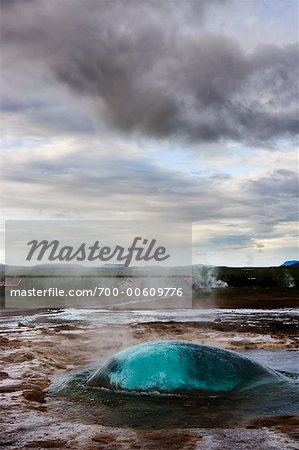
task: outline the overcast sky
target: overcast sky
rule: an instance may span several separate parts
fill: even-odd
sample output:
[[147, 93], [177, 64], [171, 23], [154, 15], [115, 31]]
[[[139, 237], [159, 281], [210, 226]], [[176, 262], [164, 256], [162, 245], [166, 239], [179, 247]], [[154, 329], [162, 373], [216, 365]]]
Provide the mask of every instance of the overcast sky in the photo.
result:
[[298, 0], [1, 0], [1, 115], [2, 131], [1, 162], [2, 222], [6, 219], [125, 219], [193, 221], [194, 263], [229, 265], [279, 265], [285, 260], [298, 258], [296, 247], [298, 200], [297, 150], [298, 146]]

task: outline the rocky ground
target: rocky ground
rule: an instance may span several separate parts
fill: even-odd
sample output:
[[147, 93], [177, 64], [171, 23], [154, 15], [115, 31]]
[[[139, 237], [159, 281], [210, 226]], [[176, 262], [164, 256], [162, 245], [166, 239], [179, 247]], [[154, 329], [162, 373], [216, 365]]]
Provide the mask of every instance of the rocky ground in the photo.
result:
[[5, 311], [0, 322], [0, 416], [0, 447], [10, 450], [37, 448], [90, 449], [172, 449], [176, 450], [189, 449], [253, 449], [298, 449], [298, 438], [299, 418], [294, 416], [268, 417], [246, 424], [242, 427], [218, 428], [168, 429], [159, 430], [132, 428], [120, 428], [103, 426], [86, 420], [72, 420], [65, 412], [70, 406], [65, 398], [59, 398], [49, 394], [47, 389], [51, 382], [71, 371], [86, 367], [125, 347], [148, 340], [181, 340], [207, 344], [235, 350], [248, 349], [298, 349], [299, 336], [296, 324], [288, 323], [287, 332], [283, 325], [271, 323], [267, 328], [262, 324], [255, 325], [240, 323], [238, 328], [220, 320], [209, 323], [182, 323], [172, 322], [134, 323], [122, 325], [107, 324], [60, 322], [46, 323], [26, 320], [26, 315], [22, 316]]

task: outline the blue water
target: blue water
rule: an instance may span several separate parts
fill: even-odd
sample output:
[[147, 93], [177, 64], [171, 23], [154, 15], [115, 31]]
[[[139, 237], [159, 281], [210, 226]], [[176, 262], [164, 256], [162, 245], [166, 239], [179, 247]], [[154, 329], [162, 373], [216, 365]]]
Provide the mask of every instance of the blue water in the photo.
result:
[[234, 352], [213, 347], [182, 342], [166, 341], [159, 342], [148, 342], [133, 346], [116, 354], [94, 373], [87, 382], [87, 386], [118, 390], [142, 392], [179, 393], [183, 392], [193, 394], [199, 391], [216, 392], [227, 392], [257, 384], [275, 382], [280, 375], [254, 362], [249, 359]]
[[[268, 370], [253, 361], [252, 374], [242, 372], [242, 367], [249, 367], [241, 357], [241, 372], [244, 377], [241, 384], [230, 384], [230, 391], [226, 380], [224, 385], [226, 390], [212, 391], [210, 383], [207, 390], [195, 384], [194, 395], [190, 395], [190, 391], [182, 388], [181, 381], [177, 391], [177, 382], [182, 374], [189, 381], [190, 373], [174, 351], [170, 359], [169, 378], [158, 376], [160, 385], [154, 388], [167, 387], [170, 379], [174, 390], [168, 392], [155, 390], [149, 392], [136, 390], [136, 386], [141, 387], [139, 367], [129, 363], [113, 367], [113, 358], [100, 368], [89, 369], [71, 376], [57, 383], [51, 389], [54, 395], [63, 396], [69, 403], [63, 403], [63, 410], [59, 412], [65, 417], [87, 423], [97, 423], [108, 426], [125, 427], [172, 428], [208, 427], [206, 428], [245, 426], [252, 420], [257, 418], [276, 415], [295, 415], [299, 413], [299, 373], [290, 371], [290, 367], [296, 367], [296, 352], [287, 352], [290, 357], [280, 358], [286, 351], [274, 352], [270, 360], [272, 368]], [[109, 385], [109, 381], [106, 387], [101, 386], [103, 373], [113, 373], [117, 382], [126, 381], [126, 370], [137, 369], [137, 375], [125, 382], [135, 390], [128, 392], [124, 389], [118, 390], [118, 385]], [[212, 382], [213, 387], [217, 387], [224, 388], [220, 381], [227, 376], [223, 370], [226, 365], [216, 364], [210, 360], [208, 365], [215, 373]], [[147, 380], [151, 380], [153, 374], [157, 375], [157, 365], [146, 361], [142, 369], [145, 373]], [[125, 358], [133, 351], [129, 349], [119, 353], [116, 360]], [[266, 353], [255, 351], [255, 357], [264, 363]], [[164, 365], [158, 362], [158, 370], [165, 369]], [[206, 372], [201, 371], [199, 379], [205, 378]], [[286, 366], [278, 361], [293, 361]], [[239, 356], [233, 352], [227, 353], [237, 355], [236, 360], [240, 363]], [[267, 381], [261, 384], [257, 379]], [[138, 346], [144, 351], [144, 345]], [[273, 374], [272, 369], [279, 369]], [[280, 371], [283, 367], [289, 369]], [[242, 383], [247, 389], [242, 388]]]
[[[299, 374], [298, 349], [266, 349], [239, 350], [239, 352], [253, 360], [285, 375], [276, 381], [260, 385], [254, 385], [249, 389], [238, 389], [228, 392], [208, 392], [204, 395], [191, 396], [178, 393], [155, 393], [139, 392], [135, 393], [88, 386], [87, 381], [102, 366], [103, 362], [96, 364], [91, 368], [82, 372], [82, 368], [78, 368], [77, 374], [68, 374], [58, 379], [51, 389], [53, 401], [51, 405], [55, 420], [59, 417], [80, 423], [89, 423], [120, 427], [172, 428], [208, 427], [232, 427], [245, 426], [255, 419], [268, 416], [290, 416], [299, 414]], [[5, 329], [19, 329], [19, 323], [40, 330], [68, 324], [77, 325], [89, 331], [87, 336], [92, 336], [93, 331], [100, 327], [111, 333], [111, 340], [118, 339], [110, 325], [141, 325], [153, 322], [195, 323], [199, 326], [209, 326], [219, 322], [234, 332], [235, 326], [266, 335], [272, 331], [268, 324], [275, 325], [279, 330], [281, 325], [288, 325], [294, 329], [298, 326], [299, 310], [292, 308], [283, 309], [215, 309], [193, 310], [188, 309], [157, 311], [115, 311], [88, 309], [75, 309], [40, 312], [33, 315], [6, 317], [1, 318]], [[242, 338], [242, 333], [235, 332], [236, 338]], [[79, 345], [85, 345], [83, 340]], [[103, 346], [100, 340], [98, 346]]]

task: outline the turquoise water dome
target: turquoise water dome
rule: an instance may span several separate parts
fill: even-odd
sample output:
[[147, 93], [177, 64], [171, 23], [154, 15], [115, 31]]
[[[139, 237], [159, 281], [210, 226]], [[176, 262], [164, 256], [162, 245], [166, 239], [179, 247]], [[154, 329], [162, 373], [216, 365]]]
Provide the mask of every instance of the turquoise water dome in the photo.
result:
[[279, 377], [277, 373], [237, 353], [213, 347], [184, 342], [164, 341], [147, 342], [126, 349], [116, 354], [88, 378], [86, 384], [91, 387], [104, 388], [116, 391], [174, 393], [187, 393], [200, 391], [213, 392], [227, 392], [262, 383], [266, 383]]

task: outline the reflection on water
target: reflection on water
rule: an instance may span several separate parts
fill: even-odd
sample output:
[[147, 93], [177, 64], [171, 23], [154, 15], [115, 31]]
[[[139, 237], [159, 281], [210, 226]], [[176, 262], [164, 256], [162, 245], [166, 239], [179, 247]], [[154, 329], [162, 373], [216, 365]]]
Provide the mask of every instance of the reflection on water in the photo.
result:
[[32, 314], [24, 317], [17, 315], [13, 317], [9, 316], [6, 321], [4, 314], [0, 322], [4, 325], [12, 327], [15, 322], [22, 320], [24, 324], [34, 324], [61, 323], [70, 322], [75, 323], [112, 324], [122, 324], [143, 323], [162, 322], [166, 323], [170, 321], [185, 323], [195, 322], [198, 323], [211, 323], [219, 320], [223, 323], [238, 324], [248, 324], [265, 326], [267, 329], [267, 323], [274, 323], [286, 325], [298, 325], [299, 313], [299, 309], [295, 308], [267, 309], [219, 309], [215, 308], [195, 309], [185, 309], [163, 310], [150, 311], [146, 310], [122, 311], [113, 311], [105, 309], [89, 309], [67, 308], [69, 309], [48, 310], [43, 313], [39, 311], [37, 314]]
[[[287, 377], [276, 383], [253, 389], [249, 391], [220, 395], [194, 397], [151, 395], [136, 394], [130, 395], [85, 386], [85, 382], [91, 372], [87, 371], [64, 381], [60, 380], [51, 390], [51, 413], [63, 420], [73, 420], [79, 423], [90, 423], [118, 427], [138, 427], [157, 428], [228, 427], [245, 426], [256, 418], [271, 416], [295, 415], [299, 413], [299, 377], [298, 352], [291, 350], [240, 350], [239, 352], [275, 370], [285, 373]], [[3, 317], [1, 323], [5, 329], [20, 329], [19, 325], [31, 327], [36, 331], [66, 324], [87, 328], [92, 325], [91, 331], [99, 326], [110, 331], [110, 325], [126, 325], [158, 323], [166, 324], [173, 322], [198, 325], [214, 324], [229, 325], [236, 338], [241, 336], [235, 329], [243, 329], [266, 333], [270, 330], [286, 332], [290, 329], [294, 330], [298, 324], [299, 311], [291, 308], [279, 309], [281, 310], [224, 309], [148, 311], [114, 311], [87, 309], [74, 309], [51, 311], [25, 316]], [[194, 340], [198, 336], [194, 327]], [[57, 392], [57, 385], [62, 388]]]
[[[183, 427], [227, 427], [247, 424], [252, 420], [259, 417], [273, 415], [296, 415], [299, 411], [299, 375], [297, 353], [293, 351], [245, 351], [241, 353], [289, 376], [284, 380], [245, 392], [237, 392], [225, 395], [202, 396], [197, 398], [173, 396], [151, 396], [139, 394], [130, 395], [86, 387], [84, 383], [90, 372], [74, 377], [71, 383], [65, 383], [64, 387], [60, 393], [72, 400], [68, 413], [72, 417], [76, 416], [93, 423], [101, 423], [112, 426], [123, 426], [156, 428]], [[279, 310], [224, 310], [211, 309], [202, 311], [195, 310], [165, 311], [153, 312], [149, 314], [145, 311], [132, 313], [118, 312], [113, 319], [120, 322], [148, 322], [153, 321], [167, 322], [171, 321], [190, 322], [214, 322], [219, 320], [223, 323], [250, 325], [267, 329], [267, 324], [295, 324], [298, 319], [298, 310], [291, 309]], [[104, 310], [97, 315], [93, 315], [94, 319], [105, 323], [108, 319]], [[62, 314], [70, 314], [73, 320], [79, 320], [78, 312], [74, 311]], [[90, 312], [86, 312], [86, 320]]]
[[210, 428], [219, 427], [241, 426], [258, 417], [273, 415], [296, 415], [299, 411], [299, 376], [294, 376], [263, 387], [259, 387], [246, 391], [220, 395], [203, 395], [191, 397], [177, 395], [145, 394], [128, 394], [90, 387], [85, 384], [92, 371], [90, 370], [75, 376], [52, 389], [56, 394], [67, 397], [69, 402], [63, 406], [63, 410], [56, 412], [71, 420], [79, 420], [84, 423], [94, 423], [108, 426], [121, 427], [175, 428], [204, 427]]
[[[53, 310], [1, 310], [0, 333], [2, 378], [0, 441], [7, 448], [57, 448], [170, 449], [196, 448], [230, 450], [237, 448], [248, 449], [295, 449], [296, 427], [298, 420], [294, 415], [299, 413], [299, 371], [297, 346], [299, 310], [290, 308], [278, 309], [244, 309], [243, 301], [239, 301], [242, 308], [229, 309], [227, 304], [224, 309], [149, 311], [114, 311], [89, 309]], [[169, 339], [215, 346], [236, 351], [271, 368], [286, 373], [277, 382], [246, 391], [202, 396], [129, 395], [85, 386], [85, 382], [91, 372], [114, 354], [126, 347], [143, 342]], [[56, 391], [54, 383], [49, 394], [44, 395], [43, 388], [56, 379]], [[28, 401], [28, 394], [36, 398]]]
[[282, 351], [272, 350], [252, 350], [240, 351], [238, 352], [260, 363], [268, 366], [277, 371], [290, 374], [290, 376], [299, 377], [299, 357], [298, 350], [286, 350]]
[[58, 381], [51, 388], [52, 395], [64, 397], [68, 403], [64, 403], [63, 410], [55, 412], [71, 420], [79, 420], [84, 423], [92, 423], [118, 427], [176, 428], [203, 427], [210, 428], [244, 426], [254, 419], [262, 417], [277, 415], [295, 415], [299, 413], [299, 372], [297, 351], [272, 351], [256, 350], [240, 352], [252, 359], [284, 374], [284, 376], [261, 386], [256, 386], [246, 390], [220, 394], [198, 392], [193, 395], [183, 395], [132, 393], [117, 392], [106, 389], [87, 386], [86, 382], [95, 369], [90, 369]]

